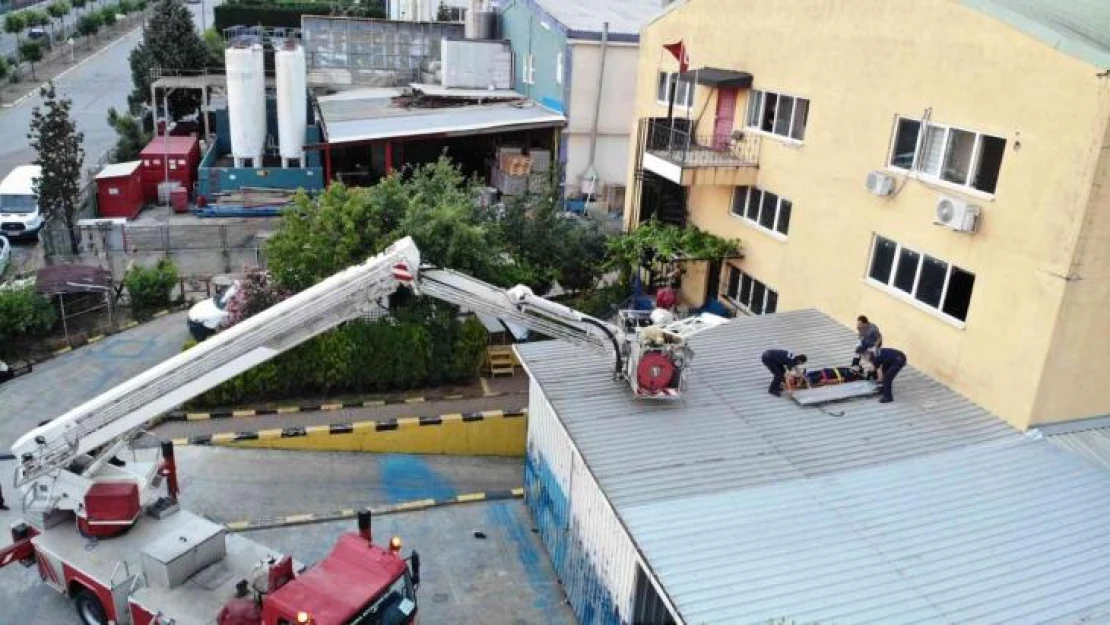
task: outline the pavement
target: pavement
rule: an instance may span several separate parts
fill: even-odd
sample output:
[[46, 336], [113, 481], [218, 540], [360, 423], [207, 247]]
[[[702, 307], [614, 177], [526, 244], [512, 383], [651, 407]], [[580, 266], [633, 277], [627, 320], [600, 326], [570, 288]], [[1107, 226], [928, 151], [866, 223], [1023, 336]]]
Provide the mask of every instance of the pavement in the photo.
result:
[[183, 311], [164, 316], [111, 336], [89, 346], [74, 350], [37, 365], [31, 374], [21, 376], [0, 385], [0, 450], [6, 450], [18, 438], [42, 421], [56, 417], [162, 361], [179, 353], [188, 335]]

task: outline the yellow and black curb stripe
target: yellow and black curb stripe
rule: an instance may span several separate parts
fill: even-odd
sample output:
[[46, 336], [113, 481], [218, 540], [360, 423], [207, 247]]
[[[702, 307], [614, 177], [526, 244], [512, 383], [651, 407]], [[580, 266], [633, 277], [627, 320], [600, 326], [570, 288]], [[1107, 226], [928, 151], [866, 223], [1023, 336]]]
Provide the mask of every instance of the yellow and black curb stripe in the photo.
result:
[[[499, 490], [465, 494], [443, 499], [423, 499], [368, 508], [374, 516], [395, 514], [470, 503], [510, 500], [524, 498], [524, 488], [515, 488], [510, 490]], [[280, 517], [272, 517], [226, 523], [228, 531], [238, 532], [330, 522], [356, 518], [358, 509], [345, 509], [333, 512], [313, 514], [303, 514]]]
[[254, 409], [248, 408], [201, 412], [174, 411], [164, 415], [163, 422], [221, 419], [316, 412], [326, 412], [344, 409], [373, 408], [394, 405], [408, 405], [442, 401], [496, 398], [527, 393], [525, 391], [485, 394], [452, 394], [433, 396], [394, 396], [385, 398], [288, 406]]
[[505, 411], [501, 409], [467, 413], [455, 413], [436, 416], [395, 418], [370, 421], [251, 431], [220, 433], [194, 436], [187, 438], [173, 439], [174, 446], [201, 445], [209, 445], [264, 440], [301, 438], [310, 436], [341, 435], [370, 432], [387, 432], [410, 428], [432, 427], [452, 423], [471, 423], [494, 419], [512, 419], [526, 416], [527, 410]]
[[[70, 352], [78, 348], [97, 343], [109, 337], [127, 330], [137, 327], [141, 324], [137, 321], [132, 320], [121, 326], [115, 332], [108, 332], [76, 340], [64, 347], [60, 348], [41, 358], [34, 360], [32, 364], [39, 364], [53, 358]], [[151, 318], [151, 320], [162, 317], [174, 312], [185, 310], [188, 306], [181, 306], [159, 311], [154, 313]]]

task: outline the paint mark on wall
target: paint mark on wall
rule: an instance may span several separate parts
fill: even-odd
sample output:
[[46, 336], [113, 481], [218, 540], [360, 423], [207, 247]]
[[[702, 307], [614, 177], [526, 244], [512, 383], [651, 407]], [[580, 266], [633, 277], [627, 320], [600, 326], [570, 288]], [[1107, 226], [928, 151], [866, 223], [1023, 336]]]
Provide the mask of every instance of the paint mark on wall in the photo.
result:
[[551, 576], [547, 562], [528, 528], [531, 524], [530, 520], [517, 514], [518, 507], [512, 502], [498, 502], [488, 507], [486, 514], [488, 521], [508, 537], [524, 570], [525, 578], [532, 590], [535, 598], [532, 606], [543, 613], [546, 622], [553, 623], [559, 621], [563, 613], [560, 608], [565, 598], [560, 587]]

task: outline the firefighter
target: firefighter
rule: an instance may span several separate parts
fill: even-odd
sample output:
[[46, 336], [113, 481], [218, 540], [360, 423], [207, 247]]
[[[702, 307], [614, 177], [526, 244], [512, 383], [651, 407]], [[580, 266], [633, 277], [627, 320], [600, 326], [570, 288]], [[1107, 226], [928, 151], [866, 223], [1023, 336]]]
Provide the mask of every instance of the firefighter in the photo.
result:
[[765, 351], [762, 355], [762, 364], [774, 375], [768, 390], [769, 394], [780, 396], [787, 371], [794, 369], [807, 362], [807, 357], [803, 354], [796, 354], [791, 351], [775, 349]]
[[857, 317], [857, 323], [856, 327], [859, 339], [859, 343], [856, 350], [857, 355], [867, 350], [877, 351], [882, 348], [882, 335], [877, 325], [870, 322], [867, 316], [861, 315]]
[[870, 351], [864, 355], [865, 359], [869, 357], [872, 365], [876, 368], [877, 378], [881, 385], [880, 403], [889, 403], [893, 401], [892, 390], [892, 385], [895, 378], [905, 365], [907, 361], [906, 355], [899, 350], [891, 348], [882, 348], [875, 351], [875, 355], [870, 357]]
[[3, 496], [2, 487], [0, 487], [0, 510], [4, 510], [5, 511], [9, 510], [9, 507], [5, 504]]

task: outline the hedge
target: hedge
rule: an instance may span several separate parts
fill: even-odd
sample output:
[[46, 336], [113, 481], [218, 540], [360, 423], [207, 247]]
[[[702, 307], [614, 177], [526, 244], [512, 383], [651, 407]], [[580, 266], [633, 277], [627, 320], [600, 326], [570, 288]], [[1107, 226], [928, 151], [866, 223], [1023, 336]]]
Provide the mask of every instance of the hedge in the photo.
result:
[[[242, 3], [222, 4], [214, 7], [214, 26], [219, 33], [232, 26], [253, 26], [301, 28], [301, 15], [331, 15], [333, 10], [331, 3], [299, 3], [258, 5]], [[366, 18], [386, 18], [385, 12], [379, 8], [354, 5], [343, 7], [344, 14], [349, 17]]]
[[[299, 397], [401, 390], [470, 381], [477, 377], [483, 362], [488, 336], [482, 324], [472, 316], [461, 322], [454, 318], [437, 318], [427, 323], [400, 322], [389, 320], [351, 322], [317, 337], [216, 387], [189, 403], [189, 408], [202, 408]], [[185, 343], [185, 350], [197, 344], [191, 340]]]
[[123, 282], [129, 294], [133, 315], [138, 319], [142, 320], [148, 318], [156, 311], [168, 308], [172, 302], [171, 297], [178, 280], [178, 273], [175, 265], [167, 259], [160, 259], [155, 266], [149, 268], [137, 266], [128, 271], [123, 278]]

